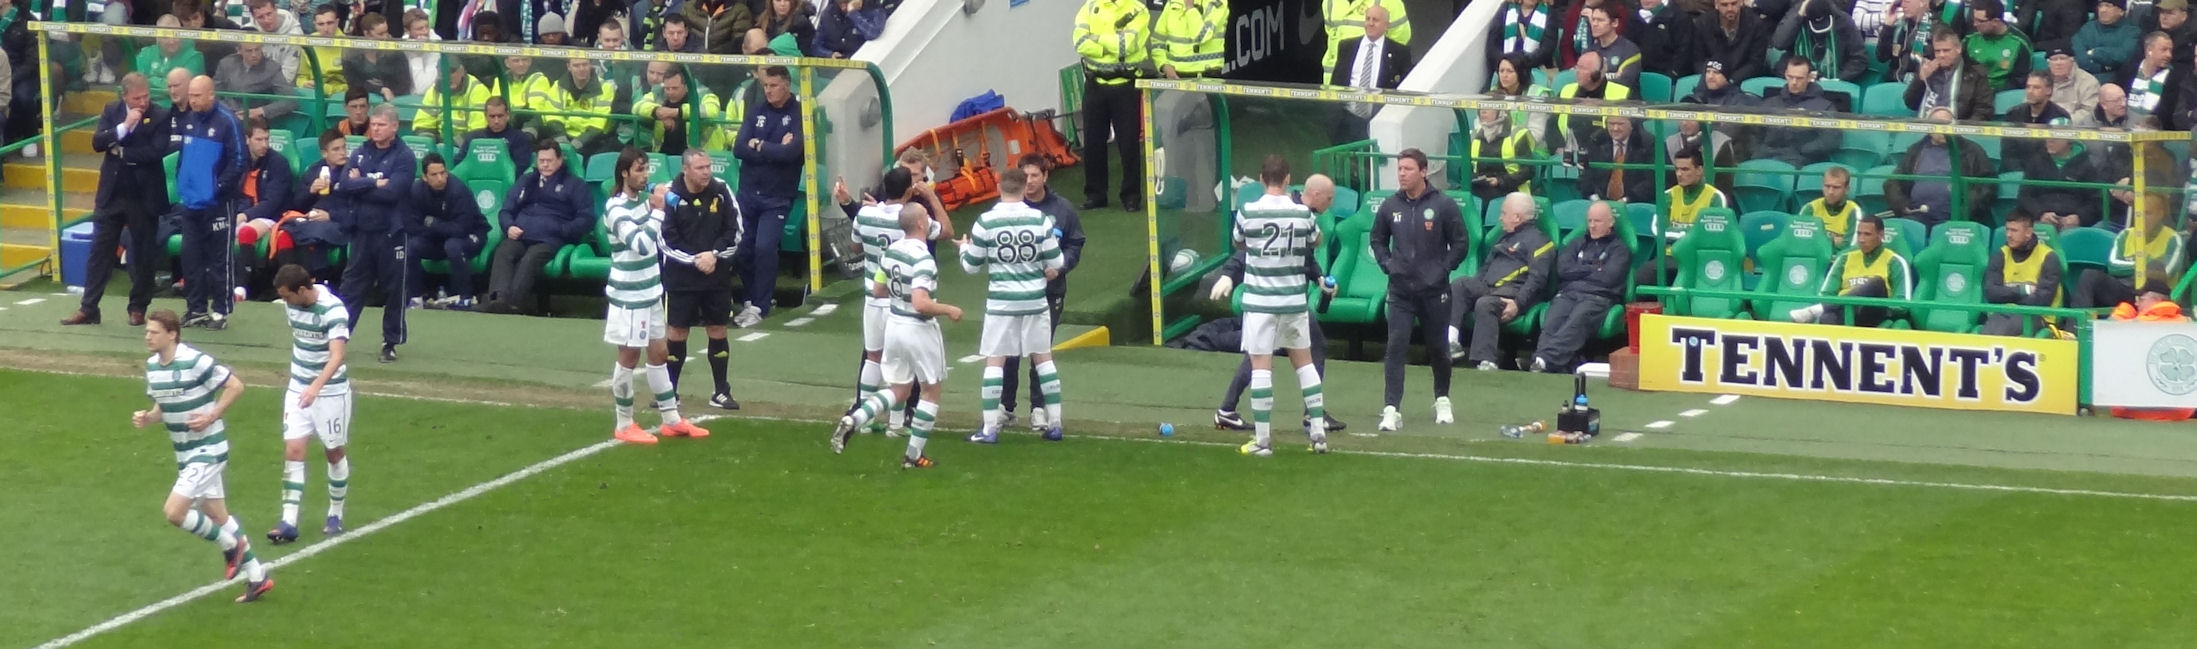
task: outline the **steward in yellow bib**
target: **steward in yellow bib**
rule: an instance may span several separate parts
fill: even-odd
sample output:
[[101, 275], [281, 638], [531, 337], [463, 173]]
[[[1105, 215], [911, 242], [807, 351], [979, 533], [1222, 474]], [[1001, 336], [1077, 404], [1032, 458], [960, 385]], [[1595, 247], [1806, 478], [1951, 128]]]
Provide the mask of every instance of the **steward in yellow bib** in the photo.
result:
[[446, 84], [430, 86], [425, 92], [413, 123], [413, 131], [441, 141], [442, 118], [444, 97], [446, 92], [452, 116], [450, 126], [453, 134], [461, 136], [472, 131], [486, 128], [487, 122], [484, 109], [491, 94], [487, 85], [474, 81], [464, 67], [452, 65], [446, 72]]
[[[2140, 219], [2141, 225], [2134, 224], [2116, 235], [2108, 261], [2108, 270], [2086, 269], [2075, 281], [2069, 299], [2070, 306], [2077, 308], [2111, 308], [2121, 303], [2135, 301], [2138, 292], [2137, 288], [2145, 279], [2153, 276], [2172, 277], [2180, 270], [2183, 248], [2182, 236], [2171, 225], [2164, 213], [2168, 200], [2162, 196], [2150, 196], [2149, 217]], [[2138, 259], [2142, 259], [2146, 272], [2140, 274], [2136, 272]]]
[[[1823, 294], [1850, 297], [1866, 297], [1908, 299], [1912, 296], [1908, 261], [1895, 252], [1883, 247], [1883, 220], [1876, 216], [1867, 214], [1857, 223], [1856, 247], [1837, 256], [1821, 288]], [[1788, 314], [1793, 321], [1804, 323], [1845, 324], [1845, 308], [1819, 304], [1794, 310]], [[1855, 326], [1877, 327], [1890, 316], [1888, 307], [1853, 307]]]
[[545, 104], [533, 104], [533, 110], [560, 113], [542, 117], [543, 134], [573, 145], [582, 156], [616, 150], [619, 145], [610, 123], [616, 91], [613, 86], [597, 76], [594, 65], [588, 59], [572, 59], [567, 62], [568, 77], [550, 88]]
[[[722, 151], [727, 149], [727, 140], [723, 129], [715, 123], [720, 119], [718, 97], [706, 89], [689, 90], [695, 85], [685, 66], [672, 66], [657, 89], [639, 97], [634, 103], [633, 113], [652, 128], [646, 132], [657, 153], [674, 156], [683, 155], [691, 142], [708, 150]], [[689, 121], [699, 110], [699, 133], [689, 137]], [[693, 98], [698, 91], [699, 101]]]
[[[2017, 209], [2005, 217], [2006, 244], [1992, 255], [1987, 266], [1984, 289], [1986, 303], [2046, 307], [2060, 306], [2063, 297], [2061, 261], [2054, 250], [2038, 241], [2034, 231], [2035, 217]], [[2043, 331], [2043, 318], [2005, 314], [1986, 314], [1981, 332], [1987, 335], [2022, 336], [2026, 320], [2031, 334]]]
[[1529, 132], [1521, 128], [1514, 130], [1513, 121], [1501, 111], [1481, 108], [1478, 112], [1479, 121], [1474, 128], [1469, 150], [1472, 193], [1484, 201], [1503, 199], [1513, 192], [1531, 194], [1536, 168], [1520, 164], [1521, 160], [1538, 157], [1537, 145]]
[[1149, 14], [1141, 0], [1087, 0], [1077, 14], [1072, 36], [1085, 76], [1083, 105], [1084, 123], [1080, 134], [1086, 166], [1085, 185], [1086, 200], [1081, 210], [1103, 209], [1107, 204], [1108, 176], [1107, 144], [1110, 136], [1122, 160], [1123, 176], [1121, 195], [1124, 207], [1132, 211], [1142, 211], [1143, 169], [1140, 99], [1133, 80], [1153, 74], [1148, 30]]
[[1225, 66], [1226, 35], [1230, 11], [1226, 0], [1168, 0], [1153, 27], [1151, 42], [1151, 55], [1160, 74], [1169, 79], [1219, 76]]

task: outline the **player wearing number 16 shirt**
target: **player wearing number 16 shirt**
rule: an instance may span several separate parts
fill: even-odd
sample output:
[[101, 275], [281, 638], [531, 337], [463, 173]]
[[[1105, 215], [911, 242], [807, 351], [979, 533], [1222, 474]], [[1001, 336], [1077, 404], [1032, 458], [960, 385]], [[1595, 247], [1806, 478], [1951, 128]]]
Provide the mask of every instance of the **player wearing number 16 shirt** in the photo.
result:
[[1050, 313], [1045, 294], [1047, 283], [1059, 273], [1064, 263], [1052, 218], [1022, 202], [1027, 176], [1020, 167], [1003, 170], [999, 178], [1000, 203], [980, 216], [968, 236], [957, 244], [962, 266], [969, 274], [988, 274], [988, 295], [979, 353], [986, 357], [981, 396], [984, 426], [968, 438], [971, 442], [993, 444], [1003, 423], [1001, 404], [1006, 358], [1028, 356], [1036, 369], [1048, 426], [1042, 436], [1049, 441], [1062, 440], [1060, 384], [1051, 353]]
[[[904, 236], [900, 221], [901, 211], [910, 199], [920, 195], [915, 189], [913, 175], [906, 167], [896, 166], [884, 173], [880, 191], [883, 201], [857, 207], [842, 181], [835, 188], [835, 197], [854, 224], [854, 233], [864, 260], [864, 306], [862, 312], [862, 323], [864, 358], [858, 378], [857, 405], [888, 387], [882, 379], [881, 372], [885, 334], [892, 298], [878, 296], [874, 291], [888, 248]], [[890, 431], [895, 433], [904, 427], [903, 414], [895, 410], [890, 417]], [[934, 219], [927, 228], [926, 240], [934, 239], [940, 234], [940, 227]]]
[[[1285, 159], [1272, 154], [1263, 162], [1260, 177], [1266, 193], [1241, 208], [1231, 239], [1246, 250], [1241, 349], [1249, 355], [1252, 368], [1250, 387], [1254, 424], [1254, 439], [1240, 447], [1241, 453], [1259, 457], [1271, 456], [1271, 418], [1274, 396], [1271, 362], [1275, 348], [1286, 350], [1296, 372], [1305, 403], [1308, 435], [1314, 452], [1326, 453], [1324, 400], [1320, 375], [1310, 356], [1310, 318], [1305, 263], [1318, 241], [1319, 232], [1310, 209], [1289, 198], [1290, 171]], [[1228, 300], [1227, 286], [1217, 284], [1213, 299]]]

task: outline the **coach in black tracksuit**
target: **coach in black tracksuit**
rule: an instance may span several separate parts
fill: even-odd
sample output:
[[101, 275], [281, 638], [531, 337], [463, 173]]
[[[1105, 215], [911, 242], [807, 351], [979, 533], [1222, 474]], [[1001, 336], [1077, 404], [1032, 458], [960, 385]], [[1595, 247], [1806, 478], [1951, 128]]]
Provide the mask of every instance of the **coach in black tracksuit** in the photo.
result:
[[[1468, 247], [1461, 210], [1454, 200], [1425, 183], [1426, 156], [1417, 149], [1405, 149], [1396, 162], [1399, 191], [1384, 201], [1374, 213], [1370, 245], [1376, 261], [1389, 278], [1387, 305], [1388, 336], [1384, 356], [1384, 403], [1387, 408], [1399, 408], [1404, 386], [1404, 367], [1414, 319], [1418, 320], [1433, 371], [1434, 393], [1439, 400], [1448, 397], [1452, 364], [1446, 350], [1446, 329], [1451, 312], [1448, 276], [1467, 257]], [[1389, 413], [1384, 409], [1383, 429], [1389, 429]]]
[[339, 293], [356, 328], [368, 292], [378, 287], [384, 298], [380, 363], [396, 362], [395, 348], [406, 341], [406, 248], [405, 218], [415, 178], [416, 161], [410, 148], [396, 139], [396, 108], [385, 104], [376, 108], [370, 120], [369, 140], [352, 151], [345, 177], [337, 182], [335, 191], [351, 196], [356, 210], [351, 226], [347, 263]]
[[149, 87], [144, 77], [134, 74], [124, 78], [122, 97], [104, 109], [93, 136], [93, 147], [104, 155], [95, 202], [93, 243], [86, 264], [86, 283], [79, 310], [62, 324], [98, 324], [101, 318], [100, 303], [113, 269], [118, 262], [115, 252], [125, 230], [129, 231], [132, 258], [129, 269], [131, 284], [127, 305], [131, 326], [141, 326], [155, 287], [153, 261], [161, 254], [158, 218], [169, 210], [162, 158], [169, 152], [169, 112], [150, 101]]
[[689, 332], [692, 327], [704, 327], [707, 335], [707, 356], [715, 384], [711, 404], [721, 409], [738, 409], [738, 403], [731, 398], [727, 372], [729, 357], [727, 330], [733, 307], [732, 261], [743, 234], [739, 208], [728, 185], [710, 175], [711, 159], [700, 149], [689, 149], [682, 157], [682, 176], [674, 181], [665, 201], [666, 211], [662, 232], [664, 260], [662, 278], [667, 304], [667, 340], [669, 373], [676, 389], [686, 355]]

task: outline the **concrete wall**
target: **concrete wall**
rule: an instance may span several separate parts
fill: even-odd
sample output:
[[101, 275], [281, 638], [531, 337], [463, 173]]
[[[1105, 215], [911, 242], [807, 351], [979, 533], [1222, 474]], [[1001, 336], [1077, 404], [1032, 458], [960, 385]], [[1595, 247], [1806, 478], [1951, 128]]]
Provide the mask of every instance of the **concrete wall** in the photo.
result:
[[[1419, 55], [1412, 71], [1399, 88], [1410, 92], [1475, 93], [1482, 91], [1490, 74], [1484, 56], [1488, 25], [1495, 20], [1503, 0], [1474, 0], [1432, 45], [1415, 44]], [[1389, 106], [1374, 116], [1369, 130], [1385, 153], [1415, 147], [1434, 155], [1447, 152], [1449, 137], [1456, 127], [1455, 112], [1445, 109]], [[1440, 184], [1445, 166], [1437, 160], [1429, 171], [1430, 180]], [[1379, 187], [1393, 188], [1393, 175], [1383, 175], [1379, 180]], [[1425, 29], [1415, 14], [1414, 30]]]
[[[954, 108], [963, 100], [991, 89], [1000, 93], [1012, 108], [1026, 112], [1059, 108], [1058, 71], [1077, 61], [1069, 37], [1079, 0], [1030, 0], [1016, 7], [1007, 0], [906, 0], [892, 16], [882, 37], [863, 46], [854, 58], [878, 64], [892, 92], [894, 145], [947, 122]], [[852, 188], [873, 184], [881, 171], [880, 129], [882, 122], [874, 85], [865, 75], [847, 74], [827, 85], [818, 99], [831, 120], [825, 163], [832, 174], [845, 177]]]

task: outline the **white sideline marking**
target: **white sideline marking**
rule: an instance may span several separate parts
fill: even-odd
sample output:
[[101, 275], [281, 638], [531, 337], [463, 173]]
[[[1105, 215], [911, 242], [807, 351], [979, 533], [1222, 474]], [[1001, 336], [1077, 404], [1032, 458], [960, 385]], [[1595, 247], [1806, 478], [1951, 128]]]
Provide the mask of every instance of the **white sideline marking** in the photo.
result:
[[1658, 420], [1649, 423], [1644, 426], [1644, 428], [1658, 430], [1665, 429], [1671, 426], [1674, 422], [1667, 420]]
[[16, 305], [23, 306], [28, 306], [37, 304], [45, 301], [45, 298], [29, 298], [15, 302]]
[[1637, 432], [1625, 432], [1615, 437], [1613, 441], [1621, 443], [1632, 441], [1642, 436], [1642, 434]]
[[801, 317], [792, 319], [784, 323], [784, 326], [789, 327], [801, 327], [814, 321], [813, 317], [805, 317]]
[[606, 378], [593, 384], [593, 387], [600, 388], [609, 388], [615, 380]]
[[1721, 406], [1730, 404], [1739, 400], [1740, 396], [1727, 394], [1711, 399], [1710, 403]]
[[820, 317], [829, 315], [835, 312], [839, 305], [835, 303], [829, 303], [820, 306], [812, 310], [811, 315]]
[[1680, 412], [1678, 416], [1691, 418], [1706, 414], [1708, 411], [1704, 409], [1691, 409]]
[[52, 296], [57, 297], [69, 297], [73, 294], [66, 292], [56, 292], [51, 294]]
[[5, 307], [0, 307], [0, 311], [4, 311], [8, 309]]
[[752, 342], [768, 336], [769, 334], [765, 332], [754, 332], [742, 336], [736, 339], [737, 342]]
[[959, 358], [957, 362], [964, 364], [972, 363], [986, 359], [983, 355], [973, 354]]
[[[340, 536], [309, 545], [294, 553], [266, 563], [266, 568], [273, 570], [306, 559], [338, 546], [373, 534], [411, 519], [476, 497], [490, 491], [541, 473], [558, 466], [594, 455], [619, 444], [613, 440], [605, 440], [529, 466], [495, 479], [472, 486], [379, 520]], [[76, 644], [100, 634], [204, 597], [229, 587], [234, 581], [215, 582], [123, 614], [79, 631], [38, 645], [36, 649], [56, 649]]]

